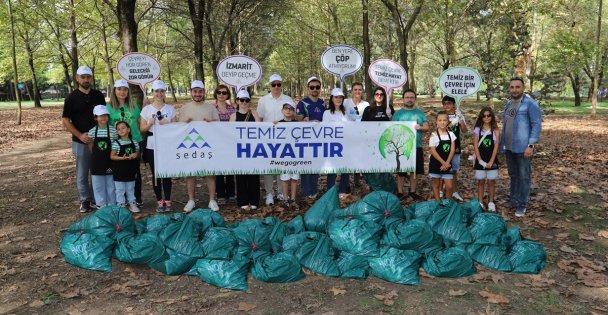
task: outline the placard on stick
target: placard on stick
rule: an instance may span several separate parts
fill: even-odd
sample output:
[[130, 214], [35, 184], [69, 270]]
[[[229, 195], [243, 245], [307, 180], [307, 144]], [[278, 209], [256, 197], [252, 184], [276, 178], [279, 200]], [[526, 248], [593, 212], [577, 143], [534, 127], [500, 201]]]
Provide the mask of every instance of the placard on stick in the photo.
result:
[[145, 90], [145, 86], [149, 83], [159, 78], [161, 73], [161, 67], [159, 62], [151, 55], [143, 53], [129, 53], [124, 55], [119, 60], [117, 64], [117, 71], [122, 78], [135, 85], [139, 85], [143, 92]]
[[355, 73], [362, 67], [362, 54], [354, 47], [347, 45], [335, 45], [326, 49], [321, 56], [321, 64], [326, 71], [338, 77], [343, 86], [344, 78]]
[[398, 63], [389, 59], [379, 59], [369, 64], [368, 73], [372, 81], [377, 85], [385, 89], [388, 96], [386, 101], [388, 102], [393, 89], [403, 86], [407, 81], [407, 73], [403, 67]]
[[474, 69], [467, 67], [450, 67], [441, 74], [439, 78], [439, 86], [443, 93], [453, 97], [456, 101], [457, 107], [460, 107], [461, 101], [464, 98], [468, 96], [473, 95], [479, 90], [482, 82], [480, 74]]
[[242, 89], [255, 84], [262, 76], [262, 71], [261, 66], [257, 60], [245, 55], [233, 55], [227, 57], [220, 61], [216, 69], [218, 79], [226, 84], [235, 88], [236, 92]]

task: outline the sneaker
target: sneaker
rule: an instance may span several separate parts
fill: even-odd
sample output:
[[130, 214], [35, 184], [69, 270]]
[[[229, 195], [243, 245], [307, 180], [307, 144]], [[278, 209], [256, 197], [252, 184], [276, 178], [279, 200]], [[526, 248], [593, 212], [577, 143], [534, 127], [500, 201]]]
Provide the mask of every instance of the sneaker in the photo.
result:
[[307, 196], [307, 198], [312, 200], [316, 200], [317, 196], [317, 194], [315, 194]]
[[282, 192], [278, 192], [277, 195], [277, 199], [281, 201], [285, 200], [284, 196]]
[[483, 203], [484, 202], [479, 202], [480, 208], [483, 210], [487, 210]]
[[284, 200], [281, 202], [283, 207], [287, 209], [291, 208], [290, 207], [291, 200], [289, 199], [285, 200]]
[[226, 204], [226, 198], [220, 197], [221, 198], [217, 198], [217, 203], [221, 205], [222, 205]]
[[527, 209], [525, 207], [519, 206], [518, 206], [516, 210], [515, 216], [518, 217], [524, 217], [526, 213]]
[[274, 203], [273, 195], [270, 193], [269, 192], [266, 196], [266, 202], [265, 200], [266, 205], [273, 205]]
[[144, 204], [143, 200], [139, 201], [136, 201], [136, 204], [138, 208], [142, 208], [144, 205]]
[[464, 200], [460, 194], [458, 192], [454, 192], [452, 196], [452, 198], [456, 200], [456, 201], [463, 202]]
[[251, 208], [247, 205], [246, 205], [239, 207], [243, 210], [248, 210]]
[[139, 213], [140, 211], [141, 210], [137, 207], [136, 203], [131, 203], [129, 206], [129, 211], [133, 213]]
[[172, 205], [172, 201], [168, 200], [165, 200], [165, 209], [166, 207], [165, 211], [173, 211]]
[[210, 200], [208, 206], [209, 210], [210, 208], [211, 210], [216, 212], [220, 210], [218, 203], [217, 204], [216, 200]]
[[496, 212], [496, 206], [494, 202], [489, 202], [488, 205], [488, 210], [491, 212]]
[[100, 209], [101, 207], [102, 206], [98, 206], [95, 201], [91, 200], [90, 202], [89, 200], [90, 208], [93, 209]]
[[442, 189], [439, 193], [440, 197], [440, 199], [443, 199], [444, 195], [444, 191]]
[[86, 200], [85, 201], [81, 201], [80, 206], [80, 210], [79, 208], [80, 213], [86, 213], [90, 211], [91, 211], [90, 201]]
[[228, 198], [228, 201], [231, 202], [235, 202], [236, 200], [236, 196], [232, 196]]
[[250, 205], [250, 209], [252, 210], [256, 210], [257, 208], [258, 207], [254, 205]]
[[164, 212], [166, 211], [166, 207], [164, 201], [162, 200], [158, 201], [157, 202], [157, 207], [156, 212]]
[[194, 209], [195, 205], [195, 201], [193, 200], [189, 200], [185, 206], [183, 210], [184, 212], [188, 213], [192, 211]]

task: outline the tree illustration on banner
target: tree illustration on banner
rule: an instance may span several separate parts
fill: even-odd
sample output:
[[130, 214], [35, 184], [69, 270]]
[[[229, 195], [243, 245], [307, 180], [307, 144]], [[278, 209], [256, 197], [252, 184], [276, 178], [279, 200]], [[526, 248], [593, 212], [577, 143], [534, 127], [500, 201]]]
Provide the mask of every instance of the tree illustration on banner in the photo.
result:
[[408, 127], [405, 125], [397, 124], [387, 128], [382, 134], [379, 140], [379, 149], [382, 156], [385, 160], [388, 156], [394, 156], [396, 161], [396, 172], [399, 172], [401, 168], [401, 163], [400, 158], [403, 157], [407, 160], [412, 156], [412, 152], [415, 152], [416, 136], [414, 132]]

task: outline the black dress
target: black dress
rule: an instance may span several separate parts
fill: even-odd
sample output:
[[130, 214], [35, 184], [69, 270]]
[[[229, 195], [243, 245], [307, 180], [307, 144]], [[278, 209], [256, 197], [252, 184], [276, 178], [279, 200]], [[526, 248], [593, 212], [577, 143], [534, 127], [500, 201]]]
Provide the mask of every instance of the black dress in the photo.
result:
[[[237, 205], [240, 207], [250, 205], [258, 207], [260, 198], [260, 175], [236, 175]], [[250, 110], [247, 114], [243, 114], [237, 111], [236, 113], [236, 121], [245, 122], [255, 122], [255, 118]]]

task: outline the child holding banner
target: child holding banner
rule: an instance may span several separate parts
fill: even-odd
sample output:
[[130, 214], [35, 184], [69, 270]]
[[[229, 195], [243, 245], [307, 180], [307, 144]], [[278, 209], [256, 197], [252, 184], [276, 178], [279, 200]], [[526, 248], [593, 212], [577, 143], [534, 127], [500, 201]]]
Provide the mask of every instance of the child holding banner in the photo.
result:
[[478, 199], [482, 208], [485, 208], [483, 203], [484, 187], [487, 182], [488, 189], [488, 202], [487, 211], [496, 212], [496, 207], [494, 202], [495, 188], [495, 182], [498, 176], [498, 167], [497, 158], [498, 148], [497, 139], [500, 139], [500, 133], [493, 110], [489, 107], [484, 107], [481, 110], [475, 124], [474, 137], [475, 165], [474, 163], [475, 176], [478, 181], [477, 186]]
[[442, 180], [445, 186], [447, 196], [451, 196], [453, 188], [453, 175], [451, 171], [451, 162], [455, 153], [455, 143], [456, 137], [453, 132], [449, 131], [447, 127], [449, 123], [449, 115], [444, 111], [440, 111], [437, 115], [436, 120], [437, 130], [431, 134], [429, 141], [429, 145], [431, 153], [429, 164], [429, 175], [432, 180], [432, 186], [433, 196], [435, 200], [440, 200], [440, 191]]
[[[238, 175], [236, 176], [237, 205], [244, 210], [254, 210], [259, 207], [260, 193], [260, 179], [259, 175]], [[230, 121], [233, 122], [237, 121], [242, 122], [259, 122], [260, 120], [256, 112], [250, 109], [251, 99], [249, 93], [245, 90], [240, 90], [237, 94], [237, 111], [230, 116]]]
[[[288, 173], [286, 174], [280, 174], [280, 180], [284, 198], [283, 203], [286, 208], [298, 211], [299, 209], [296, 201], [297, 185], [298, 181], [300, 178], [299, 174]], [[296, 122], [295, 113], [296, 105], [290, 100], [284, 102], [282, 110], [284, 118], [279, 121], [280, 123], [287, 122]]]

